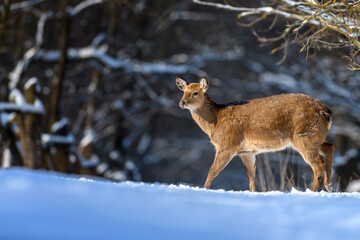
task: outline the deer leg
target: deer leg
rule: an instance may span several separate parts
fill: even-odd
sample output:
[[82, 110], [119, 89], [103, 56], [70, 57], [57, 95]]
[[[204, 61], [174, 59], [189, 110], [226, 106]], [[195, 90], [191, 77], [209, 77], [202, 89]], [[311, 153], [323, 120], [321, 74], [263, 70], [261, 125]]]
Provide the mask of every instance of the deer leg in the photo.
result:
[[324, 157], [325, 161], [325, 166], [324, 185], [325, 187], [328, 192], [335, 192], [334, 188], [332, 187], [331, 180], [331, 170], [333, 159], [334, 152], [335, 148], [333, 144], [330, 144], [325, 142], [321, 144], [320, 149], [320, 154]]
[[314, 173], [314, 177], [311, 189], [313, 191], [317, 191], [318, 189], [319, 184], [323, 173], [325, 168], [325, 163], [322, 158], [321, 158], [319, 154], [317, 157], [312, 158], [310, 164]]
[[221, 170], [223, 170], [233, 157], [233, 153], [228, 151], [217, 151], [216, 154], [214, 161], [209, 171], [204, 187], [205, 188], [209, 189], [214, 178], [218, 175]]
[[299, 153], [300, 153], [306, 162], [309, 163], [312, 169], [314, 176], [312, 185], [311, 190], [313, 191], [317, 191], [321, 178], [325, 168], [325, 162], [322, 158], [319, 153], [320, 151], [320, 145], [313, 141], [312, 136], [309, 134], [303, 136], [301, 135], [296, 135], [294, 139], [294, 144]]
[[256, 168], [255, 161], [256, 163], [256, 158], [255, 154], [239, 154], [240, 158], [241, 158], [245, 168], [246, 173], [249, 183], [249, 190], [254, 192], [256, 191], [254, 179], [255, 179], [255, 172]]
[[311, 191], [317, 191], [323, 173], [325, 168], [325, 163], [321, 156], [319, 154], [315, 153], [304, 153], [306, 154], [301, 153], [301, 154], [305, 160], [305, 161], [309, 163], [312, 169], [314, 175]]

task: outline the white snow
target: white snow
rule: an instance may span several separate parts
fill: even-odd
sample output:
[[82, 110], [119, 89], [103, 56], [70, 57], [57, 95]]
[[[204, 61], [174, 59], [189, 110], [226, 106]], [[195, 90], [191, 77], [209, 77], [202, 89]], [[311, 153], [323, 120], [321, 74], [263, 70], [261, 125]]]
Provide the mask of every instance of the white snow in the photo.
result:
[[352, 192], [360, 192], [360, 180], [353, 180], [347, 187], [347, 191]]
[[39, 98], [35, 98], [35, 100], [33, 106], [40, 111], [45, 112], [43, 103], [42, 102]]
[[26, 82], [24, 86], [24, 90], [28, 90], [31, 87], [35, 85], [35, 90], [38, 94], [41, 90], [38, 78], [34, 77], [33, 77], [31, 78], [27, 81]]
[[41, 140], [43, 145], [50, 144], [62, 144], [71, 145], [75, 143], [75, 139], [73, 135], [69, 134], [65, 136], [60, 135], [56, 135], [48, 134], [43, 133], [42, 135], [41, 133]]
[[5, 148], [4, 150], [3, 148], [3, 152], [1, 156], [2, 160], [1, 168], [2, 167], [9, 167], [11, 166], [11, 162], [12, 158], [11, 152], [9, 148]]
[[294, 189], [289, 193], [276, 192], [254, 193], [243, 191], [205, 190], [201, 188], [182, 185], [151, 184], [130, 182], [116, 183], [102, 181], [92, 178], [58, 174], [47, 172], [26, 170], [19, 167], [0, 170], [0, 239], [147, 239], [277, 239], [297, 239], [301, 240], [324, 239], [358, 239], [360, 232], [360, 193], [354, 193], [300, 192]]
[[81, 139], [80, 143], [80, 147], [83, 148], [90, 144], [90, 143], [94, 142], [95, 138], [95, 133], [93, 129], [87, 129], [85, 132], [85, 134], [83, 138]]
[[342, 165], [347, 163], [351, 158], [355, 158], [359, 155], [359, 151], [357, 149], [351, 148], [343, 155], [336, 155], [334, 159], [334, 163], [337, 165]]
[[265, 73], [260, 74], [259, 79], [260, 81], [268, 84], [279, 85], [288, 89], [293, 89], [297, 87], [297, 80], [292, 77], [288, 75], [281, 73], [278, 74], [276, 73], [265, 72]]
[[25, 98], [21, 92], [17, 89], [13, 89], [10, 93], [9, 98], [11, 100], [14, 102], [19, 105], [23, 105], [27, 103], [26, 102]]
[[0, 102], [0, 111], [17, 112], [33, 114], [44, 114], [44, 108], [41, 102], [36, 100], [34, 104], [35, 105], [24, 103], [23, 104], [4, 102]]
[[[46, 1], [44, 0], [31, 0], [27, 1], [23, 1], [16, 3], [11, 4], [10, 8], [12, 12], [13, 11], [23, 9], [30, 7], [37, 4]], [[0, 11], [2, 11], [3, 7], [4, 6], [0, 6]]]
[[[0, 123], [2, 127], [6, 127], [9, 121], [9, 114], [5, 112], [0, 112]], [[0, 110], [1, 108], [1, 102], [0, 104]]]
[[102, 0], [85, 0], [73, 8], [69, 8], [68, 11], [68, 12], [70, 16], [74, 16], [83, 10], [90, 6], [101, 3], [104, 1]]
[[54, 123], [53, 124], [51, 127], [51, 132], [54, 133], [55, 133], [61, 129], [62, 129], [68, 125], [69, 125], [69, 120], [65, 117], [61, 119], [62, 120], [57, 121]]
[[[35, 100], [34, 104], [32, 104], [26, 103], [26, 100], [24, 96], [20, 91], [19, 89], [15, 88], [10, 92], [9, 99], [12, 102], [0, 102], [0, 111], [7, 111], [11, 112], [15, 111], [24, 113], [37, 114], [43, 114], [45, 110], [43, 105], [41, 101], [37, 97]], [[33, 84], [33, 80], [29, 79], [28, 83]], [[27, 88], [31, 85], [26, 85]]]

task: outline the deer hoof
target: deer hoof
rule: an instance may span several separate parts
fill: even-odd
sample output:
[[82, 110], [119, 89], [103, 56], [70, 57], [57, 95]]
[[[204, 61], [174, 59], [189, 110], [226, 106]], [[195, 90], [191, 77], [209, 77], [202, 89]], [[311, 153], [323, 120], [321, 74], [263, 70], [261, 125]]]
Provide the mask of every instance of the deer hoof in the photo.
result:
[[335, 191], [331, 183], [325, 186], [325, 187], [328, 192], [335, 192]]

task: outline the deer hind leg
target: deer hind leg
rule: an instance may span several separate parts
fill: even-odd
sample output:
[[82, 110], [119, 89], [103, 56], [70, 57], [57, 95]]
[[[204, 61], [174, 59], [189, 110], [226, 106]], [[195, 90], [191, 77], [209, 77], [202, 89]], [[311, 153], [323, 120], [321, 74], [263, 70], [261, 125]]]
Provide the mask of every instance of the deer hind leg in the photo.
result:
[[314, 192], [318, 190], [319, 184], [323, 173], [325, 168], [325, 163], [319, 154], [316, 157], [315, 153], [313, 156], [307, 158], [307, 159], [309, 162], [314, 174], [314, 177], [311, 189]]
[[204, 187], [205, 188], [209, 189], [213, 180], [219, 173], [219, 172], [225, 168], [232, 158], [234, 154], [232, 152], [228, 151], [217, 151], [216, 154], [214, 161], [209, 171]]
[[321, 144], [320, 149], [320, 154], [324, 157], [325, 161], [325, 166], [324, 185], [325, 187], [328, 192], [335, 192], [334, 188], [332, 187], [331, 180], [331, 170], [333, 159], [334, 152], [335, 148], [333, 144], [330, 144], [325, 142]]
[[245, 168], [246, 173], [249, 183], [249, 190], [254, 192], [256, 191], [254, 179], [255, 179], [255, 174], [256, 168], [255, 161], [256, 163], [256, 158], [255, 154], [239, 154], [240, 158], [241, 158]]
[[312, 185], [311, 190], [313, 191], [317, 191], [323, 173], [325, 168], [325, 162], [322, 158], [319, 153], [320, 151], [320, 146], [313, 141], [313, 138], [308, 135], [302, 136], [303, 135], [299, 135], [294, 137], [294, 145], [298, 151], [302, 156], [307, 163], [309, 163], [312, 169], [314, 176]]

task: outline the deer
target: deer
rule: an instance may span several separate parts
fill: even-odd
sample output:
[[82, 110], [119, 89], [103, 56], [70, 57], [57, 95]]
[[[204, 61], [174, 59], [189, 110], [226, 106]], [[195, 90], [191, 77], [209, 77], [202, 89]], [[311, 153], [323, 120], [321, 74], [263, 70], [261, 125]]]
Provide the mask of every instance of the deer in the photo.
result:
[[206, 77], [201, 77], [198, 83], [190, 83], [181, 76], [176, 76], [176, 85], [184, 93], [179, 103], [180, 108], [189, 110], [192, 118], [197, 124], [209, 137], [216, 150], [216, 154], [203, 187], [209, 189], [214, 179], [228, 164], [237, 154], [242, 160], [249, 183], [249, 190], [255, 192], [256, 155], [268, 152], [277, 152], [290, 147], [299, 153], [306, 163], [310, 165], [313, 172], [312, 191], [317, 191], [324, 171], [324, 187], [329, 192], [334, 192], [331, 182], [331, 170], [335, 148], [333, 144], [324, 142], [331, 127], [331, 110], [319, 100], [308, 95], [300, 93], [290, 93], [225, 104], [216, 104], [207, 93], [209, 85]]

